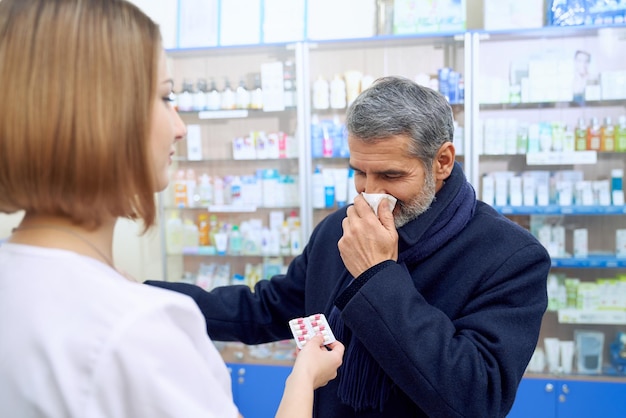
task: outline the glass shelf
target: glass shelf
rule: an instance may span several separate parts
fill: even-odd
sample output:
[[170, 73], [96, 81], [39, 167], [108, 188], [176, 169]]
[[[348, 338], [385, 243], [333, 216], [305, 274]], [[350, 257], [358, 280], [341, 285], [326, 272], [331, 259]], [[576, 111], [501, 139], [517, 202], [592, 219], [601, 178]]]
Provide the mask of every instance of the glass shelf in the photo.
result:
[[608, 254], [606, 255], [591, 255], [585, 258], [552, 258], [552, 267], [569, 268], [626, 268], [626, 258], [618, 258], [614, 255]]
[[494, 206], [494, 209], [499, 212], [506, 215], [622, 215], [626, 214], [626, 206], [569, 206], [549, 205], [547, 206]]
[[168, 211], [181, 210], [194, 210], [207, 211], [211, 213], [252, 213], [261, 210], [282, 210], [297, 209], [300, 207], [296, 205], [290, 206], [280, 206], [275, 207], [261, 206], [243, 204], [241, 205], [215, 205], [203, 206], [187, 207], [167, 206], [163, 208]]
[[223, 253], [221, 254], [216, 251], [215, 247], [209, 246], [200, 246], [198, 247], [184, 247], [181, 253], [168, 253], [167, 255], [171, 257], [180, 257], [181, 255], [188, 256], [196, 256], [200, 257], [205, 256], [240, 259], [245, 258], [271, 259], [281, 258], [292, 258], [296, 256], [292, 254], [237, 254]]
[[296, 162], [298, 157], [272, 158], [243, 159], [225, 158], [205, 159], [195, 160], [191, 160], [184, 157], [180, 157], [175, 155], [172, 160], [177, 162], [192, 163], [212, 163], [225, 163], [230, 164], [238, 162], [247, 163], [253, 163], [258, 164], [268, 162], [274, 164], [278, 162], [289, 161]]
[[480, 30], [474, 31], [480, 35], [481, 41], [513, 41], [537, 39], [548, 39], [553, 38], [557, 39], [587, 37], [596, 37], [603, 33], [611, 32], [615, 32], [619, 33], [626, 30], [626, 25], [622, 24], [616, 24], [612, 25], [594, 25], [572, 26], [546, 26], [538, 28], [505, 30], [496, 30], [490, 31]]
[[609, 107], [622, 106], [626, 107], [626, 98], [621, 99], [605, 100], [591, 101], [593, 100], [583, 101], [568, 101], [546, 102], [531, 102], [509, 103], [481, 103], [479, 106], [481, 110], [511, 110], [534, 109], [559, 108], [584, 107]]
[[626, 311], [614, 311], [608, 310], [604, 311], [598, 310], [591, 311], [587, 310], [567, 309], [560, 309], [558, 312], [558, 319], [560, 323], [585, 324], [596, 324], [619, 325], [626, 325]]
[[296, 110], [296, 108], [286, 108], [285, 110], [267, 111], [260, 109], [243, 109], [221, 110], [186, 111], [180, 111], [179, 114], [185, 117], [195, 117], [199, 120], [239, 119], [246, 118], [253, 118], [274, 117], [293, 114]]

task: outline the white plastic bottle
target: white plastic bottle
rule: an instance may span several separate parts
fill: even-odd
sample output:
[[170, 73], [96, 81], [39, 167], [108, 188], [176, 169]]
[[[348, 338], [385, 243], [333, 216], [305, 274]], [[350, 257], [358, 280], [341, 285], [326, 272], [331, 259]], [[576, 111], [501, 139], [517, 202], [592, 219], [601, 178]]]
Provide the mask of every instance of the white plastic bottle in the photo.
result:
[[216, 86], [215, 80], [211, 80], [210, 88], [206, 96], [206, 104], [205, 106], [207, 110], [219, 110], [221, 107], [221, 94]]
[[234, 176], [231, 182], [230, 187], [231, 198], [230, 201], [233, 206], [238, 206], [243, 204], [242, 191], [242, 184], [240, 176]]
[[206, 110], [206, 105], [207, 97], [206, 97], [208, 93], [206, 79], [200, 78], [197, 82], [197, 86], [196, 90], [193, 94], [193, 111], [201, 111]]
[[354, 202], [354, 200], [358, 194], [355, 183], [355, 176], [354, 169], [350, 167], [348, 170], [348, 198], [347, 203], [349, 204]]
[[301, 254], [302, 252], [301, 234], [300, 221], [296, 220], [293, 225], [290, 229], [290, 245], [291, 255], [295, 256]]
[[199, 231], [197, 225], [192, 221], [186, 218], [183, 223], [183, 248], [193, 249], [198, 247], [199, 243]]
[[235, 109], [236, 104], [236, 100], [235, 93], [231, 87], [229, 79], [225, 79], [225, 85], [224, 89], [221, 94], [221, 109], [226, 110], [230, 110]]
[[313, 86], [313, 109], [328, 109], [330, 106], [330, 100], [329, 85], [327, 81], [320, 75], [314, 83]]
[[194, 196], [196, 191], [197, 186], [196, 175], [194, 169], [190, 168], [186, 170], [186, 188], [187, 194], [186, 203], [186, 207], [195, 207], [196, 200]]
[[204, 172], [200, 177], [199, 183], [197, 187], [196, 195], [198, 196], [198, 201], [196, 206], [203, 207], [207, 207], [212, 204], [213, 200], [213, 187], [211, 183], [211, 178]]
[[263, 108], [263, 93], [261, 85], [261, 81], [260, 74], [255, 74], [254, 79], [254, 87], [251, 92], [250, 101], [250, 108], [259, 110]]
[[214, 180], [214, 187], [213, 189], [214, 197], [213, 201], [215, 205], [224, 205], [225, 201], [224, 190], [224, 182], [222, 178], [218, 176], [216, 176]]
[[312, 176], [312, 204], [313, 208], [320, 209], [325, 207], [325, 184], [324, 175], [320, 166], [316, 166], [315, 170]]
[[181, 91], [178, 95], [177, 100], [179, 111], [184, 112], [188, 112], [193, 110], [194, 100], [194, 94], [193, 83], [189, 80], [185, 79], [183, 82]]
[[243, 237], [239, 229], [239, 225], [233, 225], [228, 238], [228, 253], [231, 255], [241, 255], [243, 246]]
[[167, 253], [175, 255], [182, 254], [183, 250], [183, 240], [184, 230], [183, 223], [177, 212], [172, 212], [166, 224], [166, 249]]
[[245, 80], [242, 78], [240, 81], [238, 86], [236, 90], [236, 109], [249, 109], [251, 102], [251, 98], [250, 91], [246, 87]]
[[289, 226], [286, 219], [284, 220], [280, 230], [279, 242], [280, 252], [281, 255], [291, 255], [291, 246], [290, 239], [291, 239]]
[[342, 109], [346, 108], [347, 103], [346, 94], [346, 85], [344, 80], [337, 74], [336, 74], [330, 84], [330, 107], [333, 109]]

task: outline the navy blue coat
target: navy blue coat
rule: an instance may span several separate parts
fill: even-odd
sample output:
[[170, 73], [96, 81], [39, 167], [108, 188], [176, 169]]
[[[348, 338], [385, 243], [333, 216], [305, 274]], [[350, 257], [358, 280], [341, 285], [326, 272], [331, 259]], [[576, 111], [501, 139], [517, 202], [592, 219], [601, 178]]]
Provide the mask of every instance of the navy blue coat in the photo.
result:
[[[341, 316], [345, 324], [364, 345], [396, 386], [383, 410], [356, 412], [338, 399], [336, 379], [316, 392], [314, 416], [320, 418], [381, 417], [503, 417], [510, 411], [520, 381], [537, 342], [542, 318], [547, 305], [546, 278], [551, 264], [547, 252], [529, 232], [504, 217], [482, 202], [478, 201], [472, 218], [462, 231], [441, 249], [409, 269], [403, 264], [387, 261], [365, 272], [356, 282], [360, 282], [340, 304]], [[188, 294], [195, 300], [206, 318], [208, 334], [215, 340], [236, 341], [253, 344], [292, 338], [288, 324], [289, 319], [322, 312], [328, 315], [336, 299], [349, 280], [336, 244], [342, 235], [341, 221], [346, 216], [344, 207], [330, 215], [317, 226], [302, 254], [294, 259], [286, 273], [258, 283], [252, 293], [247, 286], [228, 286], [207, 292], [195, 286], [179, 283], [153, 282], [147, 283]], [[406, 248], [416, 243], [410, 223], [399, 229], [400, 246]]]

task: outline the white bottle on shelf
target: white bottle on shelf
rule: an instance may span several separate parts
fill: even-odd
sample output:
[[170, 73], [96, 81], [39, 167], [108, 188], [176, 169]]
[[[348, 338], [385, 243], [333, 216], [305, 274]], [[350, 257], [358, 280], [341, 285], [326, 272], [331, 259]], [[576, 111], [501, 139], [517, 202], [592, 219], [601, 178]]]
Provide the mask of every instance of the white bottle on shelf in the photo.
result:
[[209, 91], [206, 95], [206, 102], [205, 109], [213, 111], [221, 109], [221, 94], [217, 88], [216, 84], [214, 79], [212, 79], [210, 85]]
[[320, 75], [314, 83], [313, 86], [313, 108], [322, 110], [330, 107], [329, 85], [327, 81]]
[[348, 170], [348, 196], [347, 203], [350, 204], [354, 202], [354, 200], [358, 194], [355, 183], [355, 176], [354, 169], [350, 167]]
[[213, 203], [216, 205], [224, 205], [225, 201], [224, 190], [224, 182], [222, 178], [218, 176], [216, 176], [214, 180], [214, 185], [213, 190], [214, 196]]
[[341, 75], [336, 74], [330, 84], [330, 107], [333, 109], [342, 109], [346, 108], [346, 85], [344, 80], [339, 76]]
[[197, 184], [195, 170], [191, 168], [186, 170], [186, 188], [187, 194], [186, 203], [186, 207], [194, 207], [196, 203], [195, 195]]
[[245, 80], [242, 78], [239, 83], [239, 85], [236, 90], [236, 109], [249, 109], [251, 102], [251, 96], [250, 92], [246, 87]]
[[193, 110], [194, 100], [194, 93], [193, 84], [190, 80], [186, 79], [183, 82], [181, 92], [177, 96], [177, 102], [179, 111], [184, 112], [188, 112]]
[[280, 253], [282, 255], [291, 255], [291, 246], [290, 239], [291, 239], [289, 226], [287, 220], [284, 220], [280, 229], [279, 241]]
[[185, 219], [183, 223], [183, 248], [194, 248], [198, 247], [199, 243], [199, 231], [197, 226], [194, 222], [189, 219]]
[[242, 184], [240, 176], [234, 176], [231, 182], [230, 187], [231, 198], [230, 201], [232, 205], [238, 206], [243, 204], [242, 189]]
[[242, 253], [243, 243], [243, 238], [240, 230], [238, 225], [233, 225], [228, 238], [228, 253], [231, 255], [239, 255]]
[[312, 175], [312, 204], [313, 208], [320, 209], [325, 207], [325, 184], [324, 175], [320, 166], [316, 166], [314, 173]]
[[194, 206], [203, 207], [207, 207], [213, 203], [213, 187], [211, 183], [211, 178], [204, 172], [200, 177], [200, 178], [195, 195], [198, 197], [198, 200]]
[[221, 94], [221, 109], [226, 110], [230, 110], [235, 109], [236, 103], [235, 93], [231, 87], [230, 82], [226, 77], [224, 89]]
[[196, 90], [193, 94], [193, 111], [201, 111], [206, 110], [207, 95], [208, 93], [206, 79], [200, 78], [197, 82], [197, 86]]
[[166, 250], [168, 254], [182, 254], [183, 250], [183, 222], [179, 216], [178, 212], [174, 211], [171, 214], [166, 224]]

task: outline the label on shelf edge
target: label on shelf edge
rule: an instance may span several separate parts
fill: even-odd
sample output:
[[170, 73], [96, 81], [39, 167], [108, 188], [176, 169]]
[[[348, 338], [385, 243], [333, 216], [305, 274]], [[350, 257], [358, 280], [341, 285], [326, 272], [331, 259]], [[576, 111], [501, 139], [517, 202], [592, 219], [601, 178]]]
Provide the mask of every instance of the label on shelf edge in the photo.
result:
[[248, 110], [242, 109], [237, 110], [228, 110], [206, 111], [202, 111], [198, 113], [199, 119], [213, 119], [236, 118], [247, 118], [249, 113]]
[[584, 164], [597, 164], [597, 151], [570, 151], [568, 152], [534, 152], [526, 154], [526, 164], [531, 165], [561, 165]]

